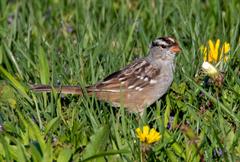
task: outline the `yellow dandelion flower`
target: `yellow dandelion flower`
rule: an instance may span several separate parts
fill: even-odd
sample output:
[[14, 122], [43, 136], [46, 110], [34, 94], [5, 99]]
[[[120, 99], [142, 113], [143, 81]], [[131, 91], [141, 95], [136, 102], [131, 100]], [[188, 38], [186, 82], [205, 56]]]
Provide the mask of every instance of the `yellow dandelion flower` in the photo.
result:
[[140, 141], [144, 143], [151, 144], [160, 140], [161, 137], [159, 132], [155, 131], [157, 130], [153, 128], [151, 129], [148, 127], [150, 126], [144, 126], [142, 131], [140, 128], [137, 128], [136, 130], [136, 134]]
[[[225, 41], [221, 50], [221, 57], [219, 57], [224, 59], [224, 61], [227, 61], [228, 58], [225, 54], [229, 52], [230, 50], [230, 44], [226, 42]], [[226, 56], [223, 56], [224, 55]]]
[[230, 44], [226, 42], [224, 42], [222, 49], [223, 53], [225, 53], [225, 54], [229, 52], [230, 50]]
[[217, 62], [221, 59], [224, 59], [225, 62], [227, 60], [227, 56], [226, 55], [230, 50], [230, 44], [226, 42], [225, 41], [220, 49], [220, 39], [217, 39], [217, 41], [215, 43], [211, 40], [208, 41], [208, 47], [202, 45], [201, 47], [200, 45], [200, 51], [203, 53], [204, 61], [213, 62]]
[[213, 40], [209, 40], [208, 43], [209, 47], [209, 51], [208, 56], [209, 62], [216, 61], [218, 60], [218, 50], [220, 45], [220, 41], [218, 38], [215, 44], [215, 46], [212, 41]]
[[160, 133], [155, 130], [156, 129], [151, 129], [149, 134], [147, 138], [147, 143], [150, 143], [148, 144], [153, 143], [160, 140]]
[[207, 60], [207, 48], [206, 47], [202, 45], [201, 47], [200, 45], [200, 50], [203, 54], [204, 58], [204, 60]]

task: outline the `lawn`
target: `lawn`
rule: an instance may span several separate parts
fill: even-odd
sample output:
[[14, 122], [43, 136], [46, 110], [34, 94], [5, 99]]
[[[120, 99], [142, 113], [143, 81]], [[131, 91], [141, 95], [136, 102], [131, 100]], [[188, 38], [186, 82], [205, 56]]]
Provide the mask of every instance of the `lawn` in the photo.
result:
[[[0, 0], [0, 161], [55, 161], [59, 162], [72, 161], [172, 161], [228, 161], [233, 162], [240, 161], [240, 24], [240, 0], [155, 0], [148, 1], [142, 0], [100, 0], [78, 1], [70, 0], [66, 1], [56, 0], [31, 1], [25, 0]], [[147, 109], [141, 117], [138, 113], [129, 113], [123, 107], [115, 108], [106, 103], [97, 101], [95, 97], [56, 94], [56, 92], [48, 93], [36, 93], [29, 87], [34, 84], [67, 85], [80, 85], [84, 87], [95, 83], [115, 71], [124, 67], [136, 59], [147, 55], [150, 42], [160, 36], [172, 36], [176, 38], [182, 50], [177, 56], [174, 80], [168, 92], [159, 100]], [[138, 138], [138, 130], [142, 131], [143, 127], [151, 129], [161, 137], [153, 143], [149, 143]], [[203, 70], [202, 65], [205, 60], [212, 64], [216, 72], [213, 76], [211, 72]]]

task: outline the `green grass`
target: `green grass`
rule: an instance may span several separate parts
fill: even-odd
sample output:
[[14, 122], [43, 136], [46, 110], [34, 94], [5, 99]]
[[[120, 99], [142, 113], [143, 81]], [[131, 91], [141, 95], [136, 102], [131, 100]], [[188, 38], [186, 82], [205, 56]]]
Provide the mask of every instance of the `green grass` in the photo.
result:
[[[57, 0], [47, 1], [28, 1], [0, 0], [0, 7], [0, 161], [130, 161], [200, 161], [240, 161], [240, 67], [240, 18], [240, 2], [236, 0], [202, 0], [171, 0], [167, 1], [121, 0], [64, 1]], [[69, 84], [86, 86], [94, 83], [131, 62], [136, 58], [146, 56], [150, 42], [157, 37], [168, 35], [175, 36], [183, 50], [177, 57], [177, 67], [173, 84], [168, 92], [163, 98], [147, 109], [142, 118], [137, 114], [131, 114], [122, 109], [116, 109], [107, 104], [88, 97], [80, 98], [72, 95], [64, 96], [55, 93], [47, 94], [41, 94], [30, 91], [29, 85], [36, 83], [49, 84], [53, 85], [60, 84], [65, 85]], [[203, 57], [198, 48], [210, 39], [230, 42], [231, 48], [228, 61], [224, 65], [224, 83], [220, 88], [211, 83], [205, 84], [206, 76], [200, 74]], [[135, 129], [144, 125], [149, 125], [157, 129], [161, 133], [162, 137], [160, 141], [150, 146], [150, 151], [141, 151], [142, 145], [136, 137]], [[167, 129], [167, 124], [173, 119], [171, 129]]]

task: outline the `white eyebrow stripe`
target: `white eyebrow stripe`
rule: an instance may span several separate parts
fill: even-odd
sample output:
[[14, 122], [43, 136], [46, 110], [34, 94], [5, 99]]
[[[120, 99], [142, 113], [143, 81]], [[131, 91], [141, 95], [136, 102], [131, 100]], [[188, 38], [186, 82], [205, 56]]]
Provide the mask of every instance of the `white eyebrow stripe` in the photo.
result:
[[164, 41], [163, 41], [159, 39], [157, 39], [156, 42], [160, 45], [166, 45], [164, 46], [170, 45]]
[[168, 39], [174, 43], [175, 43], [175, 40], [172, 38], [168, 37]]

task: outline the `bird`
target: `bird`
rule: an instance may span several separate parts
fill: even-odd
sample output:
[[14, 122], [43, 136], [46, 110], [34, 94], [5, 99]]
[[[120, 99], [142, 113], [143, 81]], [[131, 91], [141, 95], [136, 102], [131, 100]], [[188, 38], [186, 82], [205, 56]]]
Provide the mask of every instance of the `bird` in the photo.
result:
[[31, 89], [37, 92], [52, 92], [54, 88], [54, 90], [59, 93], [66, 94], [76, 94], [82, 96], [86, 93], [90, 96], [95, 96], [98, 100], [103, 101], [109, 103], [114, 107], [122, 107], [126, 108], [130, 112], [134, 112], [143, 113], [145, 109], [149, 107], [163, 96], [167, 92], [173, 81], [175, 68], [175, 58], [177, 54], [182, 50], [179, 45], [174, 38], [169, 36], [164, 37], [159, 37], [154, 40], [150, 43], [148, 54], [146, 57], [137, 59], [130, 64], [123, 68], [109, 75], [104, 79], [100, 81], [95, 84], [88, 86], [83, 90], [81, 86], [61, 86], [39, 85], [33, 85]]

